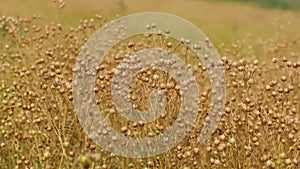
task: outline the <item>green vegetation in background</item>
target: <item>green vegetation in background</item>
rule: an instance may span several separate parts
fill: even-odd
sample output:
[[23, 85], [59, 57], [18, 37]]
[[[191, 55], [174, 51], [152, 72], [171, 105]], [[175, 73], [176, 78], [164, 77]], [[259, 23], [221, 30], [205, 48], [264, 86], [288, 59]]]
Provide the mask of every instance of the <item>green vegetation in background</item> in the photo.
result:
[[288, 10], [300, 10], [300, 0], [216, 0], [219, 1], [232, 1], [247, 2], [256, 3], [260, 5], [261, 7], [266, 8], [276, 8]]

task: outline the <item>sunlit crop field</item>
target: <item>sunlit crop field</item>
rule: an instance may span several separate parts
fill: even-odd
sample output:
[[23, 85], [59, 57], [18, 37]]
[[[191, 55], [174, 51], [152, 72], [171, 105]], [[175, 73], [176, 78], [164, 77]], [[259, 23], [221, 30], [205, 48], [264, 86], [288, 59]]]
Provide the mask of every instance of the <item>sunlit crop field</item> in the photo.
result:
[[[275, 9], [263, 9], [253, 4], [192, 0], [140, 0], [125, 1], [120, 0], [54, 1], [29, 0], [25, 1], [15, 0], [0, 0], [0, 7], [0, 168], [6, 169], [17, 168], [51, 169], [62, 168], [98, 168], [119, 169], [128, 168], [145, 169], [156, 168], [161, 169], [238, 168], [245, 169], [270, 168], [295, 169], [300, 168], [300, 22], [300, 12]], [[128, 14], [147, 11], [166, 12], [185, 18], [197, 26], [207, 35], [218, 52], [225, 70], [226, 80], [226, 101], [222, 117], [213, 135], [205, 143], [199, 144], [198, 139], [199, 133], [206, 121], [212, 95], [207, 68], [188, 47], [188, 41], [178, 41], [156, 33], [151, 36], [136, 36], [119, 43], [107, 54], [99, 65], [94, 88], [97, 104], [111, 126], [128, 137], [153, 137], [162, 133], [171, 126], [178, 115], [180, 102], [180, 88], [174, 79], [168, 74], [158, 69], [145, 69], [135, 76], [130, 85], [128, 96], [134, 108], [144, 112], [152, 106], [147, 96], [154, 90], [162, 90], [167, 97], [165, 112], [152, 122], [146, 123], [130, 121], [118, 114], [111, 97], [111, 87], [114, 70], [129, 55], [141, 49], [157, 47], [177, 54], [182, 61], [190, 67], [199, 88], [200, 99], [197, 121], [188, 135], [178, 145], [167, 152], [153, 157], [136, 159], [121, 157], [104, 150], [89, 138], [83, 130], [77, 118], [73, 103], [72, 84], [75, 62], [87, 40], [99, 29], [110, 21]]]

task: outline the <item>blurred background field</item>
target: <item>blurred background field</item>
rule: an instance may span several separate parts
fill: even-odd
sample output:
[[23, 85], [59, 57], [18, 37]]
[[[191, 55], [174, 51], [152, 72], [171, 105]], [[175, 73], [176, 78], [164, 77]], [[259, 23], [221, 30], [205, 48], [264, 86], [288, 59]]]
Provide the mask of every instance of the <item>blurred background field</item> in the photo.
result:
[[87, 0], [83, 1], [79, 0], [66, 1], [66, 7], [62, 10], [55, 8], [51, 1], [29, 0], [24, 1], [16, 0], [1, 0], [0, 11], [0, 15], [8, 15], [28, 17], [34, 14], [42, 14], [44, 23], [49, 23], [49, 21], [54, 20], [61, 23], [65, 26], [70, 27], [77, 25], [80, 19], [87, 17], [92, 17], [95, 13], [99, 13], [109, 20], [113, 19], [118, 14], [122, 16], [128, 14], [149, 11], [166, 12], [186, 18], [195, 24], [211, 38], [216, 46], [222, 42], [232, 43], [251, 34], [254, 38], [262, 37], [266, 38], [273, 37], [280, 25], [285, 26], [290, 25], [282, 29], [288, 36], [297, 36], [300, 29], [300, 11], [288, 9], [298, 9], [300, 1], [294, 0], [269, 0], [265, 1], [251, 0], [174, 0], [111, 0]]
[[[231, 1], [242, 2], [247, 2], [259, 4], [261, 7], [268, 8], [276, 8], [290, 10], [299, 10], [300, 8], [300, 1], [296, 0], [232, 0]], [[224, 1], [229, 1], [231, 0], [223, 0]]]

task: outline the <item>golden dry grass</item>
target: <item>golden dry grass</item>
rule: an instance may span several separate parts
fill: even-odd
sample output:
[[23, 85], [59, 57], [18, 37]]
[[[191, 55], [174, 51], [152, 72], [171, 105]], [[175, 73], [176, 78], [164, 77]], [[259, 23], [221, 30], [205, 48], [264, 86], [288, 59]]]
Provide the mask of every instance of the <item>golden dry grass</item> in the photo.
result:
[[[0, 95], [0, 168], [10, 169], [15, 168], [114, 168], [129, 168], [144, 169], [153, 168], [166, 169], [175, 168], [186, 169], [197, 168], [239, 168], [243, 169], [266, 168], [287, 168], [296, 169], [300, 167], [300, 104], [299, 100], [300, 88], [300, 40], [298, 31], [300, 27], [299, 12], [261, 9], [257, 7], [237, 3], [188, 0], [189, 1], [175, 0], [166, 1], [160, 0], [126, 1], [123, 9], [118, 0], [104, 1], [89, 0], [85, 1], [73, 0], [66, 1], [67, 5], [64, 9], [60, 9], [49, 1], [30, 0], [24, 1], [12, 0], [1, 2], [0, 15], [5, 15], [0, 18]], [[192, 132], [178, 145], [168, 152], [151, 158], [141, 159], [132, 159], [116, 156], [97, 146], [83, 131], [77, 119], [72, 100], [72, 78], [75, 61], [80, 52], [82, 46], [91, 35], [105, 23], [114, 18], [116, 14], [124, 15], [143, 11], [158, 11], [171, 13], [189, 19], [209, 36], [217, 47], [226, 70], [227, 86], [226, 108], [216, 131], [206, 143], [200, 145], [197, 139], [199, 130], [209, 108], [209, 101], [211, 97], [211, 90], [207, 85], [206, 67], [191, 60], [186, 60], [190, 65], [197, 64], [193, 72], [197, 77], [197, 82], [200, 86], [201, 98], [198, 121]], [[121, 132], [129, 136], [152, 136], [164, 131], [174, 120], [178, 106], [168, 103], [166, 117], [162, 116], [154, 122], [148, 125], [128, 121], [120, 118], [117, 112], [111, 112], [110, 87], [113, 69], [128, 54], [139, 48], [154, 45], [151, 40], [135, 37], [121, 43], [106, 56], [107, 60], [99, 65], [104, 68], [98, 75], [95, 91], [98, 97], [107, 97], [98, 103], [101, 109], [110, 116], [110, 123]], [[153, 88], [163, 89], [175, 103], [179, 94], [174, 90], [175, 82], [164, 73], [159, 71], [146, 70], [136, 76], [129, 91], [132, 103], [142, 110], [149, 108], [147, 96]], [[177, 52], [180, 57], [185, 58], [187, 47], [183, 43]], [[178, 42], [168, 39], [173, 46], [160, 46], [165, 49], [174, 49]], [[155, 82], [153, 79], [156, 72], [162, 79]], [[158, 37], [155, 42], [158, 47], [161, 42]], [[120, 58], [115, 59], [116, 52], [120, 54]], [[102, 14], [102, 20], [95, 13]], [[190, 52], [187, 57], [195, 57]], [[42, 18], [33, 16], [41, 14]], [[128, 41], [135, 44], [129, 46]]]

